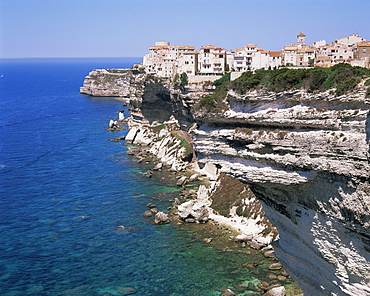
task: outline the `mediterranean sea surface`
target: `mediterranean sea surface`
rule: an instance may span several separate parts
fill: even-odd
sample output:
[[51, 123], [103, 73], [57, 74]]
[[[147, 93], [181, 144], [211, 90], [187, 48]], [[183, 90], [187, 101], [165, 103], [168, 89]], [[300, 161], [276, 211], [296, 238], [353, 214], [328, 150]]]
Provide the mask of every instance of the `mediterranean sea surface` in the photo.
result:
[[[127, 146], [106, 139], [127, 134], [127, 130], [112, 132], [106, 130], [109, 120], [117, 117], [117, 110], [125, 109], [125, 116], [129, 115], [122, 103], [114, 98], [96, 98], [78, 94], [85, 76], [95, 68], [127, 68], [141, 59], [40, 59], [0, 60], [0, 176], [0, 295], [127, 295], [134, 292], [138, 295], [220, 295], [219, 288], [223, 286], [257, 284], [267, 275], [260, 269], [251, 270], [241, 265], [250, 260], [265, 260], [250, 257], [251, 250], [234, 246], [224, 237], [225, 244], [214, 245], [203, 243], [201, 234], [191, 226], [173, 224], [156, 225], [142, 215], [148, 203], [155, 203], [159, 209], [165, 211], [170, 204], [169, 200], [178, 189], [152, 179], [145, 178], [146, 167], [127, 155]], [[127, 230], [116, 229], [123, 224]]]

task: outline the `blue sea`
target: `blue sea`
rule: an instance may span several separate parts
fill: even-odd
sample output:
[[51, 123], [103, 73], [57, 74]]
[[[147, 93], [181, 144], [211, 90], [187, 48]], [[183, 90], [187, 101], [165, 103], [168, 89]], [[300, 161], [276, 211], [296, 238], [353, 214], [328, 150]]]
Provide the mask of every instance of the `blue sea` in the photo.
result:
[[[219, 287], [252, 283], [257, 284], [261, 280], [256, 276], [260, 271], [252, 272], [241, 265], [250, 260], [244, 249], [232, 245], [227, 237], [221, 238], [225, 244], [215, 245], [203, 243], [202, 236], [208, 235], [204, 226], [190, 226], [173, 224], [157, 225], [143, 215], [148, 203], [155, 203], [160, 210], [166, 211], [178, 189], [155, 178], [149, 180], [145, 175], [147, 167], [127, 154], [127, 146], [107, 139], [127, 134], [126, 130], [111, 132], [106, 130], [109, 120], [117, 117], [117, 111], [124, 109], [125, 116], [129, 116], [127, 108], [122, 102], [113, 98], [97, 98], [78, 94], [85, 76], [94, 68], [128, 68], [141, 59], [25, 59], [0, 61], [0, 164], [0, 295], [130, 295], [204, 295], [220, 295]], [[126, 230], [116, 229], [122, 225]]]

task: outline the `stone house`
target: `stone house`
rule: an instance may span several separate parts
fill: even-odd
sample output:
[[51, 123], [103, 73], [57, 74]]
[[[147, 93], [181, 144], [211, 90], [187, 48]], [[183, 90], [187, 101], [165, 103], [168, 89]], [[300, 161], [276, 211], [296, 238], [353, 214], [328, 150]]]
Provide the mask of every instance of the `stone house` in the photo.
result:
[[359, 66], [367, 68], [370, 68], [370, 41], [366, 42], [364, 42], [356, 44], [353, 49], [354, 56], [354, 60], [351, 63], [351, 65], [355, 66]]
[[314, 62], [316, 49], [313, 47], [307, 46], [303, 48], [297, 50], [297, 52], [296, 59], [297, 57], [296, 65], [300, 67], [306, 67], [313, 66]]
[[356, 59], [363, 59], [370, 58], [370, 41], [368, 42], [364, 42], [356, 44], [353, 49], [354, 57]]

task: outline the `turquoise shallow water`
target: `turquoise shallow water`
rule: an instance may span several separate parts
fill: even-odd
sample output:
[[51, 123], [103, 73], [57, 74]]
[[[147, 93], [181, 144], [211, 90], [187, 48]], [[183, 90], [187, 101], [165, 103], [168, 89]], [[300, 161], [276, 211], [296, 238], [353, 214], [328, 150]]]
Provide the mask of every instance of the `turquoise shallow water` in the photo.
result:
[[[253, 282], [258, 283], [255, 275], [245, 268], [235, 272], [247, 258], [242, 250], [220, 250], [204, 243], [193, 233], [186, 228], [175, 225], [154, 225], [151, 220], [143, 217], [147, 202], [154, 202], [163, 211], [169, 206], [170, 192], [176, 189], [144, 176], [145, 166], [136, 162], [127, 155], [127, 148], [119, 143], [107, 141], [108, 138], [124, 135], [126, 131], [109, 132], [105, 130], [111, 117], [115, 118], [118, 110], [122, 109], [122, 103], [111, 98], [95, 98], [79, 95], [79, 89], [86, 74], [94, 68], [129, 67], [139, 59], [102, 60], [24, 60], [0, 61], [0, 72], [4, 75], [0, 82], [0, 295], [124, 295], [134, 288], [137, 295], [219, 295], [216, 289], [225, 285]], [[121, 231], [114, 228], [121, 225], [136, 229]]]

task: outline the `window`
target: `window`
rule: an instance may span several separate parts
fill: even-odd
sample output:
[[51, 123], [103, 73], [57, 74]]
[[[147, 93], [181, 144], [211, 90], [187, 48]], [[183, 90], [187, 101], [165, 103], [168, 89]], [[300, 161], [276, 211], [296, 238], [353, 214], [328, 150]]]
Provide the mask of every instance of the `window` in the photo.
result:
[[204, 49], [205, 54], [206, 53], [210, 53], [210, 49]]
[[366, 48], [363, 48], [363, 53], [366, 53]]

